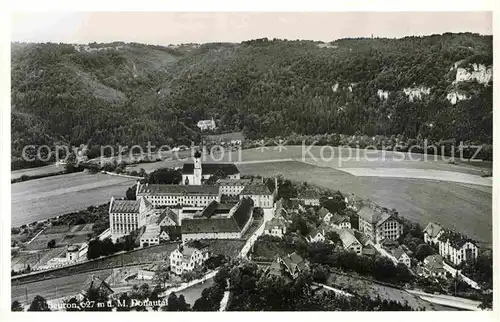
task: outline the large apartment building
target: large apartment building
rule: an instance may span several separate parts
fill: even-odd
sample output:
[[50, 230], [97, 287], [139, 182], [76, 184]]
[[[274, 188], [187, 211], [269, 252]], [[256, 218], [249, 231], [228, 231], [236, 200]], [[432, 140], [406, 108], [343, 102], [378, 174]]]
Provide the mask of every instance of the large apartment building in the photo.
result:
[[154, 213], [154, 207], [146, 198], [138, 197], [137, 200], [117, 200], [112, 197], [109, 208], [109, 215], [110, 231], [113, 238], [115, 239], [122, 236], [127, 235], [131, 232], [146, 224], [146, 218]]
[[388, 239], [397, 240], [403, 233], [403, 226], [395, 216], [372, 204], [365, 205], [358, 211], [359, 221], [359, 230], [366, 234], [374, 243], [378, 243], [384, 239]]

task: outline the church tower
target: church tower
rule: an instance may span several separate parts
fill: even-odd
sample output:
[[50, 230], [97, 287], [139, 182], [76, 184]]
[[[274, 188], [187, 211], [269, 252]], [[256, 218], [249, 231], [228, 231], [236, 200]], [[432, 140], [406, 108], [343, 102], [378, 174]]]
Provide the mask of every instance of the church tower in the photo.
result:
[[192, 184], [195, 185], [201, 185], [202, 174], [201, 159], [201, 153], [197, 150], [194, 155], [194, 179]]

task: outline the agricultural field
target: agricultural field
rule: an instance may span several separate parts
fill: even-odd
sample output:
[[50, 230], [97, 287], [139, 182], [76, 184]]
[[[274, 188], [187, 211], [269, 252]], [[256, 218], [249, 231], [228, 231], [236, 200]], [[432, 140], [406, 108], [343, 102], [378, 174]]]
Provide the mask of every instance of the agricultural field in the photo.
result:
[[119, 197], [125, 196], [126, 189], [134, 184], [134, 180], [117, 176], [113, 176], [102, 174], [74, 173], [63, 175], [22, 182], [11, 185], [12, 194], [11, 198], [11, 225], [16, 226], [57, 216], [66, 213], [82, 210], [92, 205], [99, 205], [108, 202], [112, 196]]
[[47, 244], [50, 240], [54, 239], [56, 243], [56, 247], [60, 247], [69, 245], [74, 244], [81, 244], [87, 242], [88, 238], [92, 233], [92, 224], [82, 224], [84, 225], [67, 226], [63, 225], [59, 226], [53, 226], [46, 229], [39, 235], [32, 240], [30, 244], [26, 245], [25, 250], [41, 250], [47, 248]]
[[215, 255], [223, 255], [231, 257], [229, 258], [234, 258], [238, 256], [241, 250], [246, 242], [243, 240], [227, 239], [229, 240], [220, 240], [213, 239], [209, 240], [203, 240], [203, 242], [209, 244], [209, 248], [211, 253]]
[[480, 241], [492, 243], [492, 193], [487, 191], [485, 186], [479, 189], [475, 186], [445, 182], [426, 180], [399, 178], [359, 177], [337, 169], [329, 168], [323, 168], [299, 162], [288, 162], [261, 164], [247, 164], [238, 166], [242, 174], [270, 176], [281, 174], [288, 179], [300, 182], [307, 182], [326, 189], [339, 190], [343, 193], [351, 192], [363, 198], [369, 198], [379, 204], [388, 208], [395, 208], [401, 215], [422, 225], [426, 225], [430, 221], [437, 221], [447, 228], [454, 229]]
[[55, 165], [51, 165], [40, 167], [25, 169], [11, 171], [11, 179], [15, 179], [19, 178], [24, 175], [31, 176], [47, 175], [51, 174], [58, 173], [65, 170], [64, 166], [58, 166], [54, 164]]

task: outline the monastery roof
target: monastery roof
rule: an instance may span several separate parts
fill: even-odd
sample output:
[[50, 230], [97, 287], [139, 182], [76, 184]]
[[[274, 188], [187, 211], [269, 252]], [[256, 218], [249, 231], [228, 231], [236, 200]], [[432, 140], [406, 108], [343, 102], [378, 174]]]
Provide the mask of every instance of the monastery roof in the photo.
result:
[[185, 185], [163, 184], [141, 184], [138, 189], [138, 193], [141, 194], [147, 193], [148, 194], [155, 194], [178, 195], [219, 195], [219, 186], [201, 185]]
[[358, 212], [359, 217], [372, 224], [380, 225], [390, 218], [395, 218], [389, 214], [390, 213], [379, 211], [380, 210], [375, 210], [368, 206], [363, 206]]
[[212, 233], [235, 232], [241, 232], [244, 227], [249, 220], [252, 214], [253, 202], [250, 198], [242, 198], [238, 204], [236, 209], [231, 217], [218, 217], [208, 218], [204, 217], [200, 218], [183, 219], [181, 225], [182, 234], [197, 233]]
[[242, 191], [239, 193], [242, 195], [270, 195], [272, 194], [267, 185], [261, 183], [259, 184], [254, 184], [246, 185]]
[[111, 202], [110, 211], [110, 213], [139, 213], [140, 203], [138, 200], [117, 200], [113, 199]]

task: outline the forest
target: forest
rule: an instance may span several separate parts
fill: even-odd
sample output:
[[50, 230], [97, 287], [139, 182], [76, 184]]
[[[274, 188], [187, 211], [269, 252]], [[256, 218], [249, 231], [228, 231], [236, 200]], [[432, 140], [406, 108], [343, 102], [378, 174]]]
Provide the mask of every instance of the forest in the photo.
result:
[[[190, 44], [173, 47], [154, 46], [131, 43], [89, 44], [85, 47], [68, 44], [42, 43], [12, 43], [12, 138], [12, 169], [40, 165], [19, 161], [25, 145], [35, 145], [26, 152], [35, 155], [37, 146], [61, 144], [97, 146], [111, 144], [131, 145], [135, 144], [172, 145], [199, 141], [201, 133], [195, 124], [200, 120], [214, 118], [220, 132], [243, 131], [249, 139], [325, 134], [402, 136], [413, 139], [470, 141], [479, 144], [492, 144], [492, 79], [482, 83], [474, 79], [456, 81], [457, 69], [463, 68], [471, 72], [479, 65], [492, 68], [492, 37], [469, 33], [448, 34], [396, 39], [378, 38], [339, 39], [325, 45], [321, 42], [301, 40], [259, 39], [235, 43]], [[464, 97], [453, 104], [447, 96], [456, 92]], [[411, 98], [409, 91], [420, 92]]]

